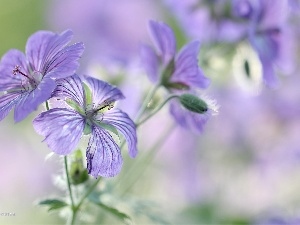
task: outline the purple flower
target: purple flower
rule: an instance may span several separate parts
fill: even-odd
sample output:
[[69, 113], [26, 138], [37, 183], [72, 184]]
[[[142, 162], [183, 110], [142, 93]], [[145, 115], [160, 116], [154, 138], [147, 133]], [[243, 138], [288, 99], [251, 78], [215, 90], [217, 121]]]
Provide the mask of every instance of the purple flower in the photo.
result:
[[[163, 86], [171, 93], [175, 93], [179, 95], [185, 92], [182, 92], [188, 90], [190, 92], [196, 92], [191, 89], [194, 88], [207, 88], [211, 80], [205, 77], [201, 69], [198, 65], [198, 56], [200, 45], [199, 41], [194, 41], [186, 45], [176, 54], [176, 42], [174, 34], [170, 27], [161, 22], [150, 21], [149, 25], [151, 37], [155, 47], [155, 49], [147, 45], [143, 45], [141, 49], [141, 55], [142, 63], [149, 78], [153, 82]], [[191, 128], [201, 133], [204, 125], [210, 116], [212, 111], [209, 109], [201, 114], [199, 113], [192, 112], [183, 107], [177, 99], [172, 100], [170, 110], [171, 114], [180, 125], [186, 128]]]
[[10, 110], [15, 106], [14, 115], [14, 120], [18, 122], [24, 119], [42, 103], [48, 99], [56, 86], [55, 80], [59, 78], [64, 78], [73, 75], [79, 65], [78, 61], [84, 49], [83, 43], [77, 43], [67, 47], [74, 34], [69, 30], [60, 34], [56, 34], [48, 31], [39, 31], [32, 35], [28, 40], [26, 46], [26, 55], [20, 51], [15, 49], [10, 50], [2, 57], [0, 65], [0, 91], [5, 92], [0, 98], [0, 120], [7, 116]]
[[[190, 87], [207, 88], [210, 82], [208, 78], [206, 78], [198, 65], [198, 55], [200, 47], [200, 42], [196, 41], [189, 43], [182, 48], [178, 54], [176, 54], [176, 42], [174, 34], [170, 27], [161, 22], [150, 21], [149, 25], [151, 37], [155, 47], [155, 50], [148, 45], [142, 45], [141, 50], [141, 57], [142, 63], [148, 76], [151, 81], [156, 83], [160, 82], [164, 86], [169, 89], [189, 89]], [[161, 77], [160, 75], [160, 71], [163, 70]]]
[[122, 158], [119, 146], [114, 141], [113, 136], [118, 135], [118, 131], [122, 133], [128, 143], [129, 155], [134, 158], [137, 153], [136, 143], [137, 145], [136, 128], [134, 122], [129, 118], [127, 114], [118, 109], [113, 108], [114, 101], [125, 98], [120, 90], [102, 81], [89, 77], [80, 78], [76, 74], [74, 76], [58, 80], [57, 85], [52, 97], [63, 98], [70, 107], [68, 108], [54, 108], [40, 114], [33, 122], [34, 127], [37, 132], [45, 137], [45, 141], [54, 152], [61, 155], [66, 155], [72, 152], [78, 144], [80, 139], [83, 134], [91, 134], [86, 153], [88, 173], [95, 177], [101, 176], [106, 177], [112, 177], [116, 175], [120, 172], [122, 165]]
[[284, 69], [290, 66], [281, 59], [287, 57], [292, 58], [282, 50], [287, 47], [287, 43], [292, 41], [291, 36], [287, 34], [287, 26], [286, 21], [288, 10], [288, 6], [287, 2], [278, 0], [272, 1], [266, 0], [246, 0], [242, 1], [233, 1], [233, 8], [240, 11], [238, 16], [249, 19], [248, 39], [254, 49], [257, 53], [261, 62], [263, 71], [263, 78], [264, 82], [267, 86], [274, 87], [278, 85], [278, 80], [275, 74], [275, 65], [278, 65]]

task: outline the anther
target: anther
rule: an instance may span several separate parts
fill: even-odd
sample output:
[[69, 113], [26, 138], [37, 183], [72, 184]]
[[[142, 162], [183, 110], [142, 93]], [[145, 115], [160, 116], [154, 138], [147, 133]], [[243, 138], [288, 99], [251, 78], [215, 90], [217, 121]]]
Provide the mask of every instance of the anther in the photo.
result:
[[31, 79], [27, 76], [29, 75], [27, 75], [21, 71], [20, 70], [21, 67], [18, 65], [16, 65], [12, 72], [14, 74], [12, 75], [17, 75], [18, 73], [28, 78], [29, 79]]

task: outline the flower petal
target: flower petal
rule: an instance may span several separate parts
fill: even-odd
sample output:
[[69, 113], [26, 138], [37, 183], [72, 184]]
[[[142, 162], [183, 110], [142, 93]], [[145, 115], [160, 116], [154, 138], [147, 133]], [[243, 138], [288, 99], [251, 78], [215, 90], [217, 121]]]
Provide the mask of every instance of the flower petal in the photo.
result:
[[77, 43], [63, 49], [49, 61], [45, 63], [44, 69], [45, 67], [45, 73], [49, 73], [45, 76], [49, 76], [52, 78], [58, 79], [59, 78], [64, 78], [73, 75], [78, 67], [79, 67], [79, 63], [78, 61], [83, 52], [84, 48], [84, 47], [83, 43]]
[[82, 84], [82, 82], [79, 76], [75, 74], [75, 75], [72, 76], [67, 78], [57, 80], [56, 82], [57, 86], [52, 95], [52, 97], [63, 98], [68, 98], [72, 99], [77, 102], [80, 106], [84, 106], [84, 94]]
[[55, 108], [42, 113], [35, 118], [33, 122], [33, 125], [37, 133], [45, 137], [44, 141], [45, 141], [50, 149], [54, 152], [61, 155], [66, 155], [72, 152], [76, 147], [82, 135], [83, 130], [85, 125], [84, 120], [79, 114], [71, 110], [62, 108]]
[[26, 55], [33, 70], [39, 71], [42, 72], [43, 66], [46, 62], [50, 60], [70, 42], [73, 36], [73, 35], [72, 31], [68, 30], [60, 34], [56, 34], [52, 32], [46, 31], [39, 31], [31, 35], [28, 39], [26, 46]]
[[210, 81], [207, 77], [206, 78], [198, 65], [198, 55], [200, 47], [200, 42], [196, 41], [195, 41], [188, 44], [180, 50], [180, 51], [176, 57], [175, 62], [175, 70], [171, 78], [172, 81], [177, 82], [181, 82], [186, 84], [190, 86], [201, 88], [206, 88], [210, 85]]
[[14, 75], [13, 72], [16, 66], [20, 66], [20, 70], [28, 75], [25, 55], [20, 51], [15, 49], [13, 49], [4, 54], [1, 60], [0, 67], [0, 91], [4, 91], [10, 89], [20, 87], [22, 80], [21, 75], [18, 74]]
[[87, 150], [86, 154], [87, 160], [87, 165], [88, 173], [95, 177], [101, 176], [106, 177], [111, 177], [115, 176], [120, 172], [123, 162], [120, 149], [113, 139], [111, 135], [105, 130], [95, 126], [93, 126], [92, 135], [89, 141]]
[[14, 115], [15, 122], [18, 122], [22, 120], [35, 110], [36, 110], [39, 105], [44, 102], [50, 98], [53, 90], [55, 89], [56, 85], [55, 81], [48, 77], [44, 77], [39, 85], [33, 90], [24, 93], [16, 105]]
[[114, 109], [105, 113], [103, 117], [103, 121], [101, 122], [109, 124], [115, 127], [122, 133], [126, 140], [128, 144], [128, 148], [129, 154], [133, 159], [137, 154], [137, 142], [136, 127], [134, 123], [129, 117], [127, 114], [118, 109]]
[[48, 73], [52, 73], [49, 76], [53, 78], [63, 78], [72, 75], [75, 71], [79, 65], [77, 62], [82, 53], [84, 48], [82, 43], [78, 43], [67, 47], [66, 46], [71, 40], [73, 36], [73, 31], [67, 30], [60, 34], [56, 34], [52, 32], [44, 31], [40, 31], [30, 36], [26, 45], [26, 54], [32, 70], [41, 72], [44, 75]]
[[209, 118], [210, 118], [211, 114], [210, 110], [203, 114], [194, 113], [187, 110], [182, 107], [179, 102], [175, 100], [171, 102], [170, 107], [170, 112], [178, 124], [184, 128], [191, 129], [199, 133], [202, 133], [205, 125]]
[[176, 42], [174, 34], [172, 30], [169, 26], [162, 22], [158, 22], [154, 21], [151, 20], [149, 23], [150, 33], [155, 46], [160, 56], [162, 56], [163, 62], [166, 63], [175, 56], [176, 48]]
[[159, 65], [158, 58], [154, 51], [150, 46], [146, 45], [142, 45], [140, 49], [141, 62], [150, 80], [154, 83], [156, 83], [158, 80], [158, 69]]
[[91, 89], [93, 97], [93, 103], [96, 105], [102, 104], [105, 100], [106, 101], [109, 103], [125, 98], [122, 93], [118, 88], [111, 85], [103, 81], [99, 80], [98, 79], [86, 76], [85, 79], [85, 81]]
[[4, 94], [4, 95], [0, 97], [0, 121], [5, 118], [13, 107], [15, 106], [22, 94], [19, 92], [13, 92], [15, 93], [10, 93]]

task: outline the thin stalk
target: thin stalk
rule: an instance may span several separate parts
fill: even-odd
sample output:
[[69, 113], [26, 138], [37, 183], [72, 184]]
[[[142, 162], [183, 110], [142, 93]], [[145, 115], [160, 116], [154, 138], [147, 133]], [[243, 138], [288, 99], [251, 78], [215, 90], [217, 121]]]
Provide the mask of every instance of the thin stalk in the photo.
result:
[[132, 166], [128, 172], [127, 173], [128, 177], [127, 182], [132, 176], [132, 172], [135, 172], [135, 176], [123, 191], [122, 194], [124, 194], [131, 189], [141, 176], [146, 170], [153, 160], [154, 158], [161, 148], [159, 148], [163, 145], [170, 135], [174, 130], [175, 125], [173, 122], [172, 124], [166, 131], [157, 141], [148, 151], [147, 149], [147, 155], [142, 158], [144, 159], [139, 161], [139, 164], [133, 164], [138, 166]]
[[73, 225], [75, 221], [75, 215], [76, 217], [75, 209], [75, 205], [72, 191], [69, 175], [68, 167], [67, 156], [64, 156], [65, 171], [67, 180], [67, 184], [70, 198], [71, 202], [72, 216], [71, 224]]
[[136, 124], [140, 119], [144, 113], [148, 106], [148, 105], [154, 96], [156, 92], [160, 86], [160, 84], [156, 85], [152, 88], [152, 89], [147, 95], [144, 102], [143, 103], [137, 114], [137, 115], [135, 119]]
[[176, 95], [172, 95], [170, 96], [159, 106], [146, 117], [142, 120], [136, 123], [136, 127], [138, 127], [142, 124], [144, 123], [153, 116], [160, 111], [167, 102], [174, 98], [178, 98], [180, 96]]

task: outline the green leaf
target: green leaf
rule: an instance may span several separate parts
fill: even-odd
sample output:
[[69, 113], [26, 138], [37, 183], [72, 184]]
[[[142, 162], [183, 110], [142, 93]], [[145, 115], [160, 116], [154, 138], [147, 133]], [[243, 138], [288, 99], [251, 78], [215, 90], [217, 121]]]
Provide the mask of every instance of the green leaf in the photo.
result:
[[197, 113], [202, 114], [208, 111], [208, 107], [207, 103], [203, 100], [199, 98], [198, 97], [191, 94], [184, 94], [179, 97], [180, 102], [182, 105], [183, 106], [190, 111]]
[[44, 200], [40, 202], [39, 201], [39, 205], [45, 205], [49, 207], [48, 210], [49, 211], [59, 209], [64, 207], [68, 205], [68, 204], [63, 201], [56, 199], [47, 199], [45, 200]]
[[107, 205], [101, 202], [97, 199], [92, 197], [87, 198], [93, 203], [100, 207], [114, 216], [118, 219], [126, 223], [126, 224], [130, 224], [131, 220], [131, 218], [126, 214], [122, 212], [121, 212], [117, 209]]

